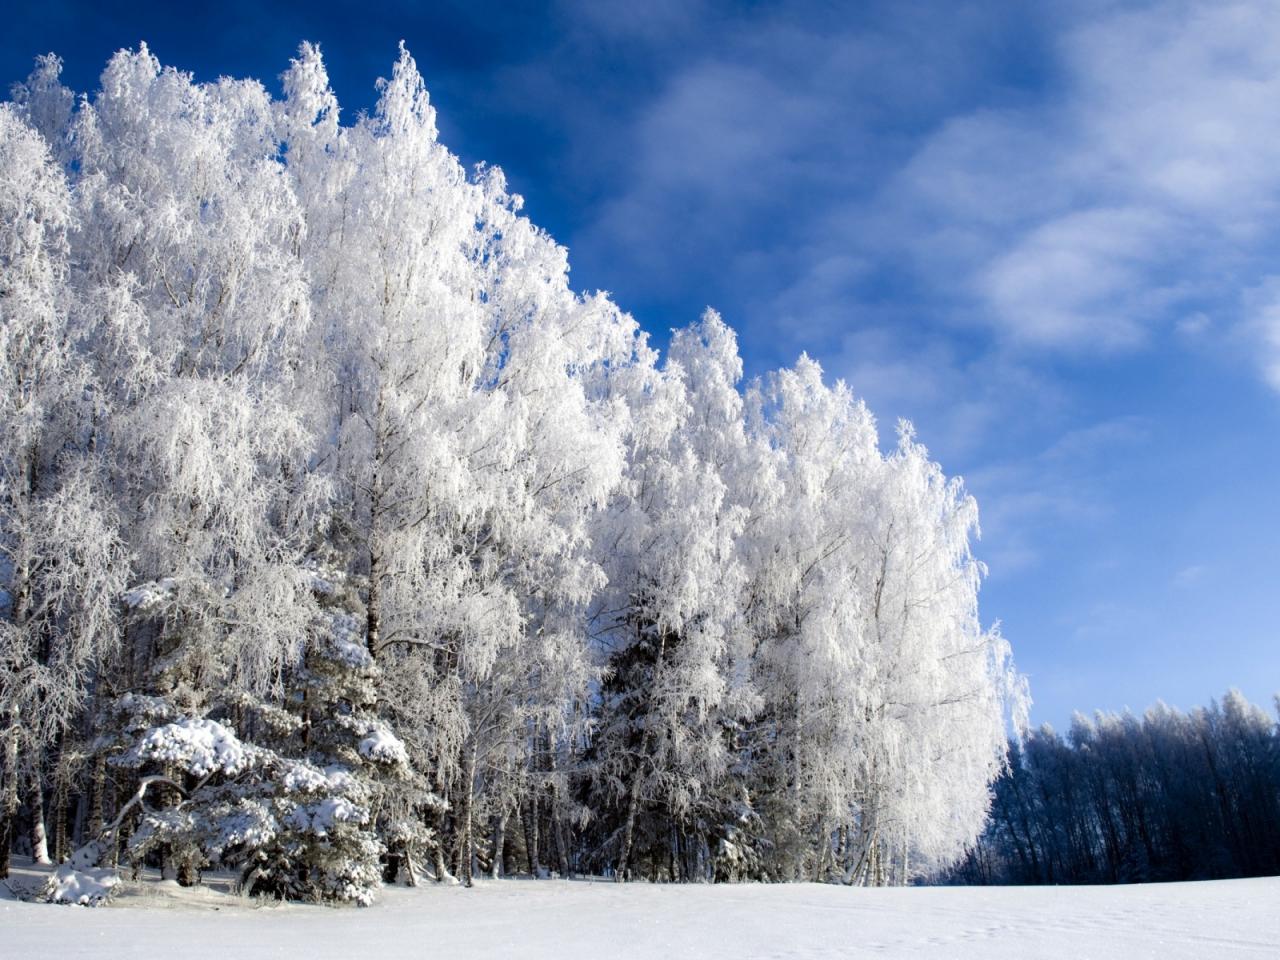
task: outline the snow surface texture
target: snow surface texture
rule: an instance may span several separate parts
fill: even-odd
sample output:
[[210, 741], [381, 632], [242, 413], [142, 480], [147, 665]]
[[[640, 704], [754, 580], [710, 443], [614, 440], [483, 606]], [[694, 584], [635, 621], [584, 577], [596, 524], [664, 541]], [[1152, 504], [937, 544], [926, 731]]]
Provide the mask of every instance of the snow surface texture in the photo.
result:
[[478, 882], [475, 890], [434, 886], [387, 889], [374, 907], [363, 909], [297, 905], [254, 907], [206, 887], [184, 890], [171, 883], [123, 884], [115, 906], [94, 910], [0, 900], [0, 955], [15, 957], [85, 957], [140, 956], [199, 958], [414, 958], [467, 955], [478, 950], [491, 957], [550, 958], [791, 958], [844, 957], [1116, 960], [1278, 957], [1280, 953], [1280, 878], [1114, 887], [963, 888], [850, 888], [814, 885], [616, 885], [608, 882], [514, 881]]

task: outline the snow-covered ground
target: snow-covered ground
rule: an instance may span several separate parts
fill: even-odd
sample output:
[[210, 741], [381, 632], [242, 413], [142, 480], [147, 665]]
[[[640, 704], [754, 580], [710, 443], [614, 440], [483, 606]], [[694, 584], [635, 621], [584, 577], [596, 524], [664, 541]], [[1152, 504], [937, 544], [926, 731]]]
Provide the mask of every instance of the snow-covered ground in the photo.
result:
[[1115, 960], [1280, 957], [1280, 878], [1267, 879], [1121, 887], [854, 889], [814, 885], [673, 886], [554, 880], [481, 882], [472, 891], [450, 886], [386, 890], [378, 904], [368, 909], [250, 905], [210, 888], [190, 891], [154, 882], [130, 886], [112, 907], [95, 909], [0, 901], [0, 958], [128, 957], [237, 958], [418, 958], [477, 956], [526, 960], [590, 958], [778, 958], [849, 957]]

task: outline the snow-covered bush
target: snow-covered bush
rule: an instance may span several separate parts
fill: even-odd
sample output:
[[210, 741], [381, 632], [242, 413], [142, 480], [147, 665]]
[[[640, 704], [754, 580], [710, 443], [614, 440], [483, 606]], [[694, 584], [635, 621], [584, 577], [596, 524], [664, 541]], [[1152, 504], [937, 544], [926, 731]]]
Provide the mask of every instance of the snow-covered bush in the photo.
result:
[[58, 866], [46, 881], [41, 893], [41, 898], [49, 902], [89, 906], [97, 906], [108, 901], [113, 897], [120, 880], [118, 872], [111, 868], [105, 868], [99, 865], [104, 850], [101, 844], [93, 842], [76, 851], [65, 863]]
[[[218, 711], [240, 716], [252, 739], [241, 736], [225, 717], [186, 717], [142, 730], [118, 763], [137, 769], [177, 773], [185, 794], [169, 807], [147, 810], [129, 841], [129, 853], [136, 860], [159, 854], [239, 871], [243, 893], [287, 898], [370, 904], [381, 879], [384, 844], [375, 831], [374, 812], [386, 781], [409, 777], [406, 746], [375, 713], [378, 670], [359, 638], [359, 619], [350, 611], [328, 605], [337, 593], [327, 579], [300, 661], [288, 668], [281, 705], [243, 691], [225, 696]], [[136, 699], [129, 705], [163, 715], [155, 701]]]

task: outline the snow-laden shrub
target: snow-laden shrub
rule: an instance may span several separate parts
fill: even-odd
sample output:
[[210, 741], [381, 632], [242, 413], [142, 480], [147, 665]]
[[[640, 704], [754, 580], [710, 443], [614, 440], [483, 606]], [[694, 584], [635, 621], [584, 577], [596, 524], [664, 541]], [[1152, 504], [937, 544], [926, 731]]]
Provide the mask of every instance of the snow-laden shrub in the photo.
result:
[[[373, 817], [388, 780], [411, 780], [407, 747], [375, 712], [377, 669], [363, 642], [361, 618], [348, 607], [352, 593], [338, 575], [328, 571], [313, 583], [319, 608], [299, 661], [286, 673], [284, 696], [268, 700], [243, 690], [227, 693], [212, 711], [232, 714], [253, 739], [243, 738], [227, 716], [175, 717], [162, 698], [136, 698], [120, 710], [134, 721], [139, 714], [158, 721], [140, 730], [135, 721], [119, 765], [178, 779], [184, 796], [163, 808], [146, 810], [129, 841], [129, 855], [136, 860], [158, 856], [201, 866], [212, 864], [239, 872], [242, 893], [292, 899], [370, 904], [381, 881], [384, 848]], [[407, 826], [395, 832], [395, 846], [406, 849], [426, 839]]]
[[47, 880], [41, 893], [41, 899], [48, 902], [92, 906], [97, 906], [111, 899], [120, 880], [117, 870], [98, 866], [103, 850], [100, 844], [93, 842], [76, 851], [67, 862], [60, 865]]
[[138, 861], [162, 850], [180, 861], [187, 858], [240, 872], [242, 893], [292, 899], [371, 903], [380, 879], [383, 847], [372, 829], [371, 804], [377, 789], [368, 770], [348, 768], [337, 764], [322, 768], [306, 760], [285, 757], [270, 749], [241, 743], [230, 729], [215, 721], [195, 720], [150, 731], [141, 744], [187, 742], [173, 731], [220, 727], [225, 767], [211, 766], [206, 751], [135, 749], [134, 757], [162, 758], [171, 766], [179, 762], [186, 779], [200, 778], [197, 786], [174, 807], [146, 811], [127, 846], [131, 857]]

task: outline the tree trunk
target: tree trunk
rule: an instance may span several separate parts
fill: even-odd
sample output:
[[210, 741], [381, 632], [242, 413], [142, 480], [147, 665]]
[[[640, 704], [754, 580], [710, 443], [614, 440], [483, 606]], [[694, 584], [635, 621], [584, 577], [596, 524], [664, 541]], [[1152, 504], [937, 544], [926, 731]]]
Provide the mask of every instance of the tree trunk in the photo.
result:
[[104, 809], [106, 778], [106, 761], [105, 754], [98, 752], [94, 756], [90, 784], [89, 816], [88, 831], [91, 838], [96, 838], [101, 835], [104, 827]]
[[370, 525], [368, 538], [369, 572], [368, 600], [366, 610], [366, 643], [370, 654], [376, 658], [381, 642], [383, 547], [380, 534], [382, 523], [386, 437], [384, 431], [384, 398], [381, 389], [378, 394], [374, 424], [375, 429], [370, 497]]
[[380, 643], [382, 605], [381, 598], [382, 560], [380, 551], [376, 543], [371, 540], [369, 554], [370, 571], [366, 615], [366, 641], [370, 655], [376, 658]]
[[[446, 810], [442, 809], [437, 812], [437, 827], [433, 852], [433, 857], [436, 882], [441, 883], [450, 877], [446, 863], [445, 851], [448, 817]], [[446, 798], [449, 794], [442, 767], [438, 766], [435, 775], [435, 793], [442, 798]]]
[[443, 829], [437, 836], [434, 851], [434, 867], [435, 865], [436, 882], [442, 882], [449, 876], [446, 864], [444, 853], [444, 840]]
[[871, 862], [873, 851], [878, 841], [878, 832], [874, 817], [871, 820], [860, 825], [855, 859], [848, 865], [844, 877], [844, 883], [848, 885], [864, 885], [869, 883]]
[[[115, 868], [119, 862], [119, 855], [128, 836], [131, 828], [130, 822], [125, 820], [110, 830], [109, 845], [103, 864]], [[112, 790], [112, 808], [116, 813], [115, 819], [119, 821], [121, 806], [124, 801], [121, 796], [120, 788], [117, 783]]]
[[668, 871], [671, 883], [680, 882], [680, 865], [682, 852], [680, 844], [681, 840], [679, 829], [673, 818], [670, 823], [668, 850]]
[[[75, 798], [74, 814], [69, 814], [68, 825], [68, 845], [65, 853], [67, 857], [81, 846], [88, 842], [87, 824], [88, 812], [88, 798], [86, 793], [81, 791], [74, 794]], [[63, 856], [59, 861], [66, 860]]]
[[413, 846], [412, 842], [406, 842], [404, 849], [402, 863], [406, 876], [405, 884], [409, 887], [416, 887], [418, 883], [417, 869], [413, 852]]
[[831, 853], [831, 832], [820, 819], [818, 827], [817, 857], [813, 882], [824, 882], [827, 878], [828, 861]]
[[555, 801], [553, 792], [553, 801], [551, 805], [551, 833], [554, 844], [555, 860], [561, 879], [571, 876], [567, 839], [565, 835], [563, 821], [559, 813], [560, 806]]
[[633, 776], [630, 788], [628, 792], [628, 802], [621, 850], [615, 880], [625, 883], [628, 878], [639, 798], [640, 775], [638, 771]]
[[52, 817], [54, 825], [54, 860], [58, 863], [63, 862], [69, 854], [68, 822], [69, 818], [69, 786], [60, 775], [55, 782]]
[[461, 835], [461, 850], [459, 860], [459, 869], [463, 885], [468, 888], [472, 887], [474, 867], [473, 816], [473, 799], [475, 772], [477, 759], [474, 745], [467, 752], [462, 786]]
[[370, 574], [366, 615], [366, 641], [370, 655], [375, 657], [381, 644], [380, 636], [381, 626], [381, 589], [382, 567], [381, 556], [375, 546], [371, 545], [369, 561], [370, 565]]
[[30, 773], [27, 796], [31, 819], [29, 835], [33, 862], [46, 865], [51, 862], [48, 849], [48, 839], [45, 821], [44, 800], [42, 779], [43, 765], [37, 757]]
[[540, 867], [538, 852], [539, 836], [539, 815], [537, 791], [531, 789], [527, 813], [524, 817], [526, 852], [530, 875], [535, 879], [539, 877]]
[[[174, 764], [164, 764], [163, 769], [163, 776], [170, 782], [161, 783], [157, 792], [159, 801], [162, 809], [168, 809], [177, 805], [181, 797], [171, 784], [179, 775]], [[180, 880], [180, 865], [172, 845], [165, 843], [160, 846], [161, 864], [161, 875], [164, 880]]]
[[504, 850], [506, 839], [506, 822], [507, 816], [504, 808], [494, 818], [490, 875], [492, 879], [498, 879], [505, 875]]
[[196, 886], [199, 882], [199, 872], [193, 860], [189, 857], [183, 857], [178, 865], [178, 869], [177, 880], [180, 886], [187, 887]]
[[11, 851], [14, 838], [19, 801], [18, 792], [18, 757], [17, 720], [15, 713], [9, 715], [10, 731], [4, 742], [3, 764], [0, 768], [0, 856], [0, 880], [9, 877]]

